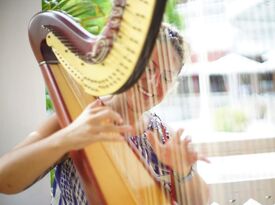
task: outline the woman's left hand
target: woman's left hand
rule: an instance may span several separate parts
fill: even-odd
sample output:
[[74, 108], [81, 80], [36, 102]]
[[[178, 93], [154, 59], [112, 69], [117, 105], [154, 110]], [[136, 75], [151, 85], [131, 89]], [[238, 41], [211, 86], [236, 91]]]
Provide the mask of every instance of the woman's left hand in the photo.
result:
[[181, 139], [181, 135], [183, 134], [183, 129], [179, 129], [175, 134], [170, 136], [169, 140], [164, 144], [160, 143], [157, 137], [152, 131], [148, 131], [146, 132], [148, 140], [150, 143], [159, 160], [170, 167], [179, 174], [183, 175], [183, 176], [187, 175], [190, 171], [193, 164], [197, 162], [199, 160], [205, 161], [205, 162], [209, 163], [209, 160], [205, 157], [200, 155], [190, 147], [191, 140], [190, 137], [186, 137], [183, 139]]

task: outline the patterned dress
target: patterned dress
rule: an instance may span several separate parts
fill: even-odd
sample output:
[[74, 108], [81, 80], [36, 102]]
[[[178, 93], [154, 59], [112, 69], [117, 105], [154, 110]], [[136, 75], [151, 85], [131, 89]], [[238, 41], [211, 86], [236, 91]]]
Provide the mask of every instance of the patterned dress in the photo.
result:
[[[163, 164], [159, 161], [150, 144], [147, 138], [146, 134], [145, 132], [142, 136], [138, 136], [130, 137], [130, 141], [134, 143], [134, 144], [138, 149], [143, 159], [149, 167], [154, 175], [155, 179], [164, 187], [167, 189], [165, 190], [171, 191], [171, 169], [167, 166]], [[148, 120], [147, 130], [153, 131], [153, 132], [157, 134], [158, 137], [160, 142], [164, 144], [169, 138], [169, 133], [159, 117], [155, 114], [150, 113]]]
[[57, 165], [54, 169], [55, 173], [54, 180], [52, 186], [52, 200], [51, 204], [54, 205], [88, 205], [88, 203], [83, 189], [80, 183], [80, 180], [77, 173], [72, 161], [69, 157], [68, 159], [64, 161]]
[[[88, 204], [87, 199], [84, 192], [79, 179], [78, 175], [71, 159], [70, 158], [57, 165], [54, 169], [55, 175], [52, 186], [52, 205], [84, 205]], [[169, 192], [171, 189], [171, 180], [169, 167], [166, 166], [159, 162], [148, 141], [145, 133], [140, 137], [135, 136], [129, 138], [129, 142], [135, 145], [146, 162], [150, 168], [153, 172], [157, 181], [159, 181]], [[156, 114], [151, 114], [150, 113], [147, 130], [158, 131], [160, 140], [163, 144], [169, 138], [169, 134], [159, 118]]]

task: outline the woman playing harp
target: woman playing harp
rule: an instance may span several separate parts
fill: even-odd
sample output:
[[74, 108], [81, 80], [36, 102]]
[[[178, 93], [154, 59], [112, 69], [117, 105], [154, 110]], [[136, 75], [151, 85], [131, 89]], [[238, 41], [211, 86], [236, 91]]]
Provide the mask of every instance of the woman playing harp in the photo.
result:
[[189, 148], [191, 140], [189, 137], [182, 139], [183, 129], [177, 131], [169, 130], [167, 126], [163, 123], [158, 115], [149, 111], [152, 108], [160, 103], [164, 98], [176, 79], [182, 68], [186, 55], [186, 45], [180, 32], [175, 28], [166, 24], [162, 24], [157, 41], [147, 68], [137, 83], [125, 93], [108, 98], [102, 99], [104, 104], [110, 106], [115, 110], [122, 114], [127, 123], [134, 127], [135, 135], [128, 138], [129, 143], [136, 148], [141, 157], [149, 167], [155, 177], [165, 189], [173, 195], [172, 198], [180, 204], [206, 204], [208, 199], [208, 190], [207, 186], [194, 169], [197, 160], [209, 161], [204, 157], [199, 155]]
[[[110, 99], [104, 99], [91, 103], [74, 122], [65, 128], [61, 129], [58, 122], [56, 115], [52, 116], [40, 127], [29, 135], [26, 139], [9, 152], [0, 158], [0, 192], [9, 194], [21, 192], [47, 173], [56, 164], [56, 175], [53, 190], [53, 199], [52, 204], [88, 204], [87, 200], [76, 171], [70, 158], [64, 158], [69, 151], [80, 149], [96, 141], [119, 141], [125, 139], [126, 134], [133, 131], [132, 127], [138, 127], [138, 131], [134, 133], [140, 137], [126, 137], [130, 144], [135, 144], [140, 153], [150, 165], [155, 173], [156, 179], [166, 186], [169, 192], [175, 190], [171, 185], [177, 184], [176, 197], [179, 204], [206, 204], [208, 194], [206, 185], [198, 174], [193, 173], [192, 168], [196, 161], [200, 159], [194, 151], [187, 149], [190, 139], [180, 140], [181, 131], [177, 132], [174, 139], [171, 134], [163, 141], [168, 140], [164, 145], [160, 144], [154, 136], [154, 130], [160, 126], [163, 126], [156, 115], [152, 115], [146, 120], [142, 117], [142, 113], [160, 102], [164, 96], [169, 86], [173, 76], [172, 74], [180, 71], [183, 54], [181, 47], [183, 42], [179, 35], [168, 28], [164, 27], [164, 35], [165, 41], [172, 42], [172, 49], [168, 52], [164, 50], [171, 47], [159, 46], [164, 43], [158, 44], [154, 50], [151, 61], [145, 73], [139, 81], [137, 85], [125, 93], [114, 97]], [[158, 64], [160, 55], [164, 55], [169, 52], [173, 52], [169, 56], [172, 67], [167, 68]], [[128, 118], [123, 120], [125, 113], [121, 108], [121, 101], [127, 102], [129, 108], [127, 114]], [[182, 155], [180, 166], [171, 159], [178, 154]], [[137, 108], [134, 103], [133, 97], [141, 101], [142, 108]], [[162, 181], [163, 175], [174, 176], [167, 180]], [[148, 82], [153, 83], [154, 80], [154, 85], [152, 89], [148, 86]], [[101, 135], [107, 131], [112, 132], [112, 135]], [[154, 90], [153, 95], [149, 93], [150, 89]], [[100, 120], [109, 123], [99, 124]], [[162, 155], [163, 151], [169, 157]], [[169, 179], [179, 179], [174, 182]], [[161, 83], [166, 80], [169, 83]], [[154, 160], [157, 156], [160, 160]], [[156, 169], [156, 165], [162, 166]], [[145, 147], [141, 146], [145, 143]], [[147, 155], [143, 153], [147, 151]]]

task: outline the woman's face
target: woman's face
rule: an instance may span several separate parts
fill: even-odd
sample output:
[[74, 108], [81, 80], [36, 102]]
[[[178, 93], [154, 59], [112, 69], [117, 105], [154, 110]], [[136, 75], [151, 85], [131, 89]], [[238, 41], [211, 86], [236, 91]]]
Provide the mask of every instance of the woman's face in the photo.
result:
[[152, 53], [151, 59], [148, 66], [135, 86], [128, 91], [127, 90], [127, 94], [128, 106], [131, 106], [134, 111], [134, 108], [138, 106], [144, 111], [148, 110], [162, 101], [171, 85], [174, 81], [182, 66], [182, 64], [179, 56], [175, 50], [172, 46], [168, 47], [163, 47], [166, 45], [162, 45], [158, 47], [156, 45]]

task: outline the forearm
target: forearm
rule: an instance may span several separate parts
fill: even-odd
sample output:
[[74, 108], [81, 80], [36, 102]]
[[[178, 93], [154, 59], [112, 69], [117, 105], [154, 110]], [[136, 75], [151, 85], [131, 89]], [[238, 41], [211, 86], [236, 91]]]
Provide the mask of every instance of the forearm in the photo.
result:
[[206, 205], [208, 204], [209, 196], [209, 190], [207, 185], [204, 181], [199, 175], [198, 173], [194, 173], [193, 176], [185, 181], [180, 182], [176, 182], [177, 189], [177, 196], [178, 202], [179, 204], [192, 205]]
[[29, 134], [30, 135], [26, 138], [20, 143], [16, 145], [13, 149], [13, 150], [18, 149], [22, 147], [26, 146], [41, 140], [51, 135], [61, 129], [61, 128], [58, 121], [57, 115], [54, 113], [44, 122], [40, 126], [37, 130]]
[[23, 147], [11, 151], [2, 157], [0, 159], [0, 192], [3, 193], [10, 194], [17, 193], [23, 190], [30, 185], [64, 155], [67, 150], [62, 147], [60, 141], [61, 137], [57, 135], [63, 135], [62, 131], [49, 137], [39, 141]]
[[98, 100], [96, 102], [89, 104], [73, 122], [65, 128], [59, 130], [60, 128], [56, 115], [54, 115], [36, 131], [29, 135], [28, 138], [18, 145], [12, 150], [2, 157], [0, 159], [0, 193], [6, 193], [8, 194], [20, 192], [33, 183], [33, 182], [67, 153], [72, 150], [78, 150], [83, 148], [92, 143], [103, 140], [108, 141], [119, 141], [124, 140], [123, 135], [130, 132], [133, 129], [129, 126], [122, 124], [123, 121], [120, 115], [116, 112], [105, 106], [100, 106]]

